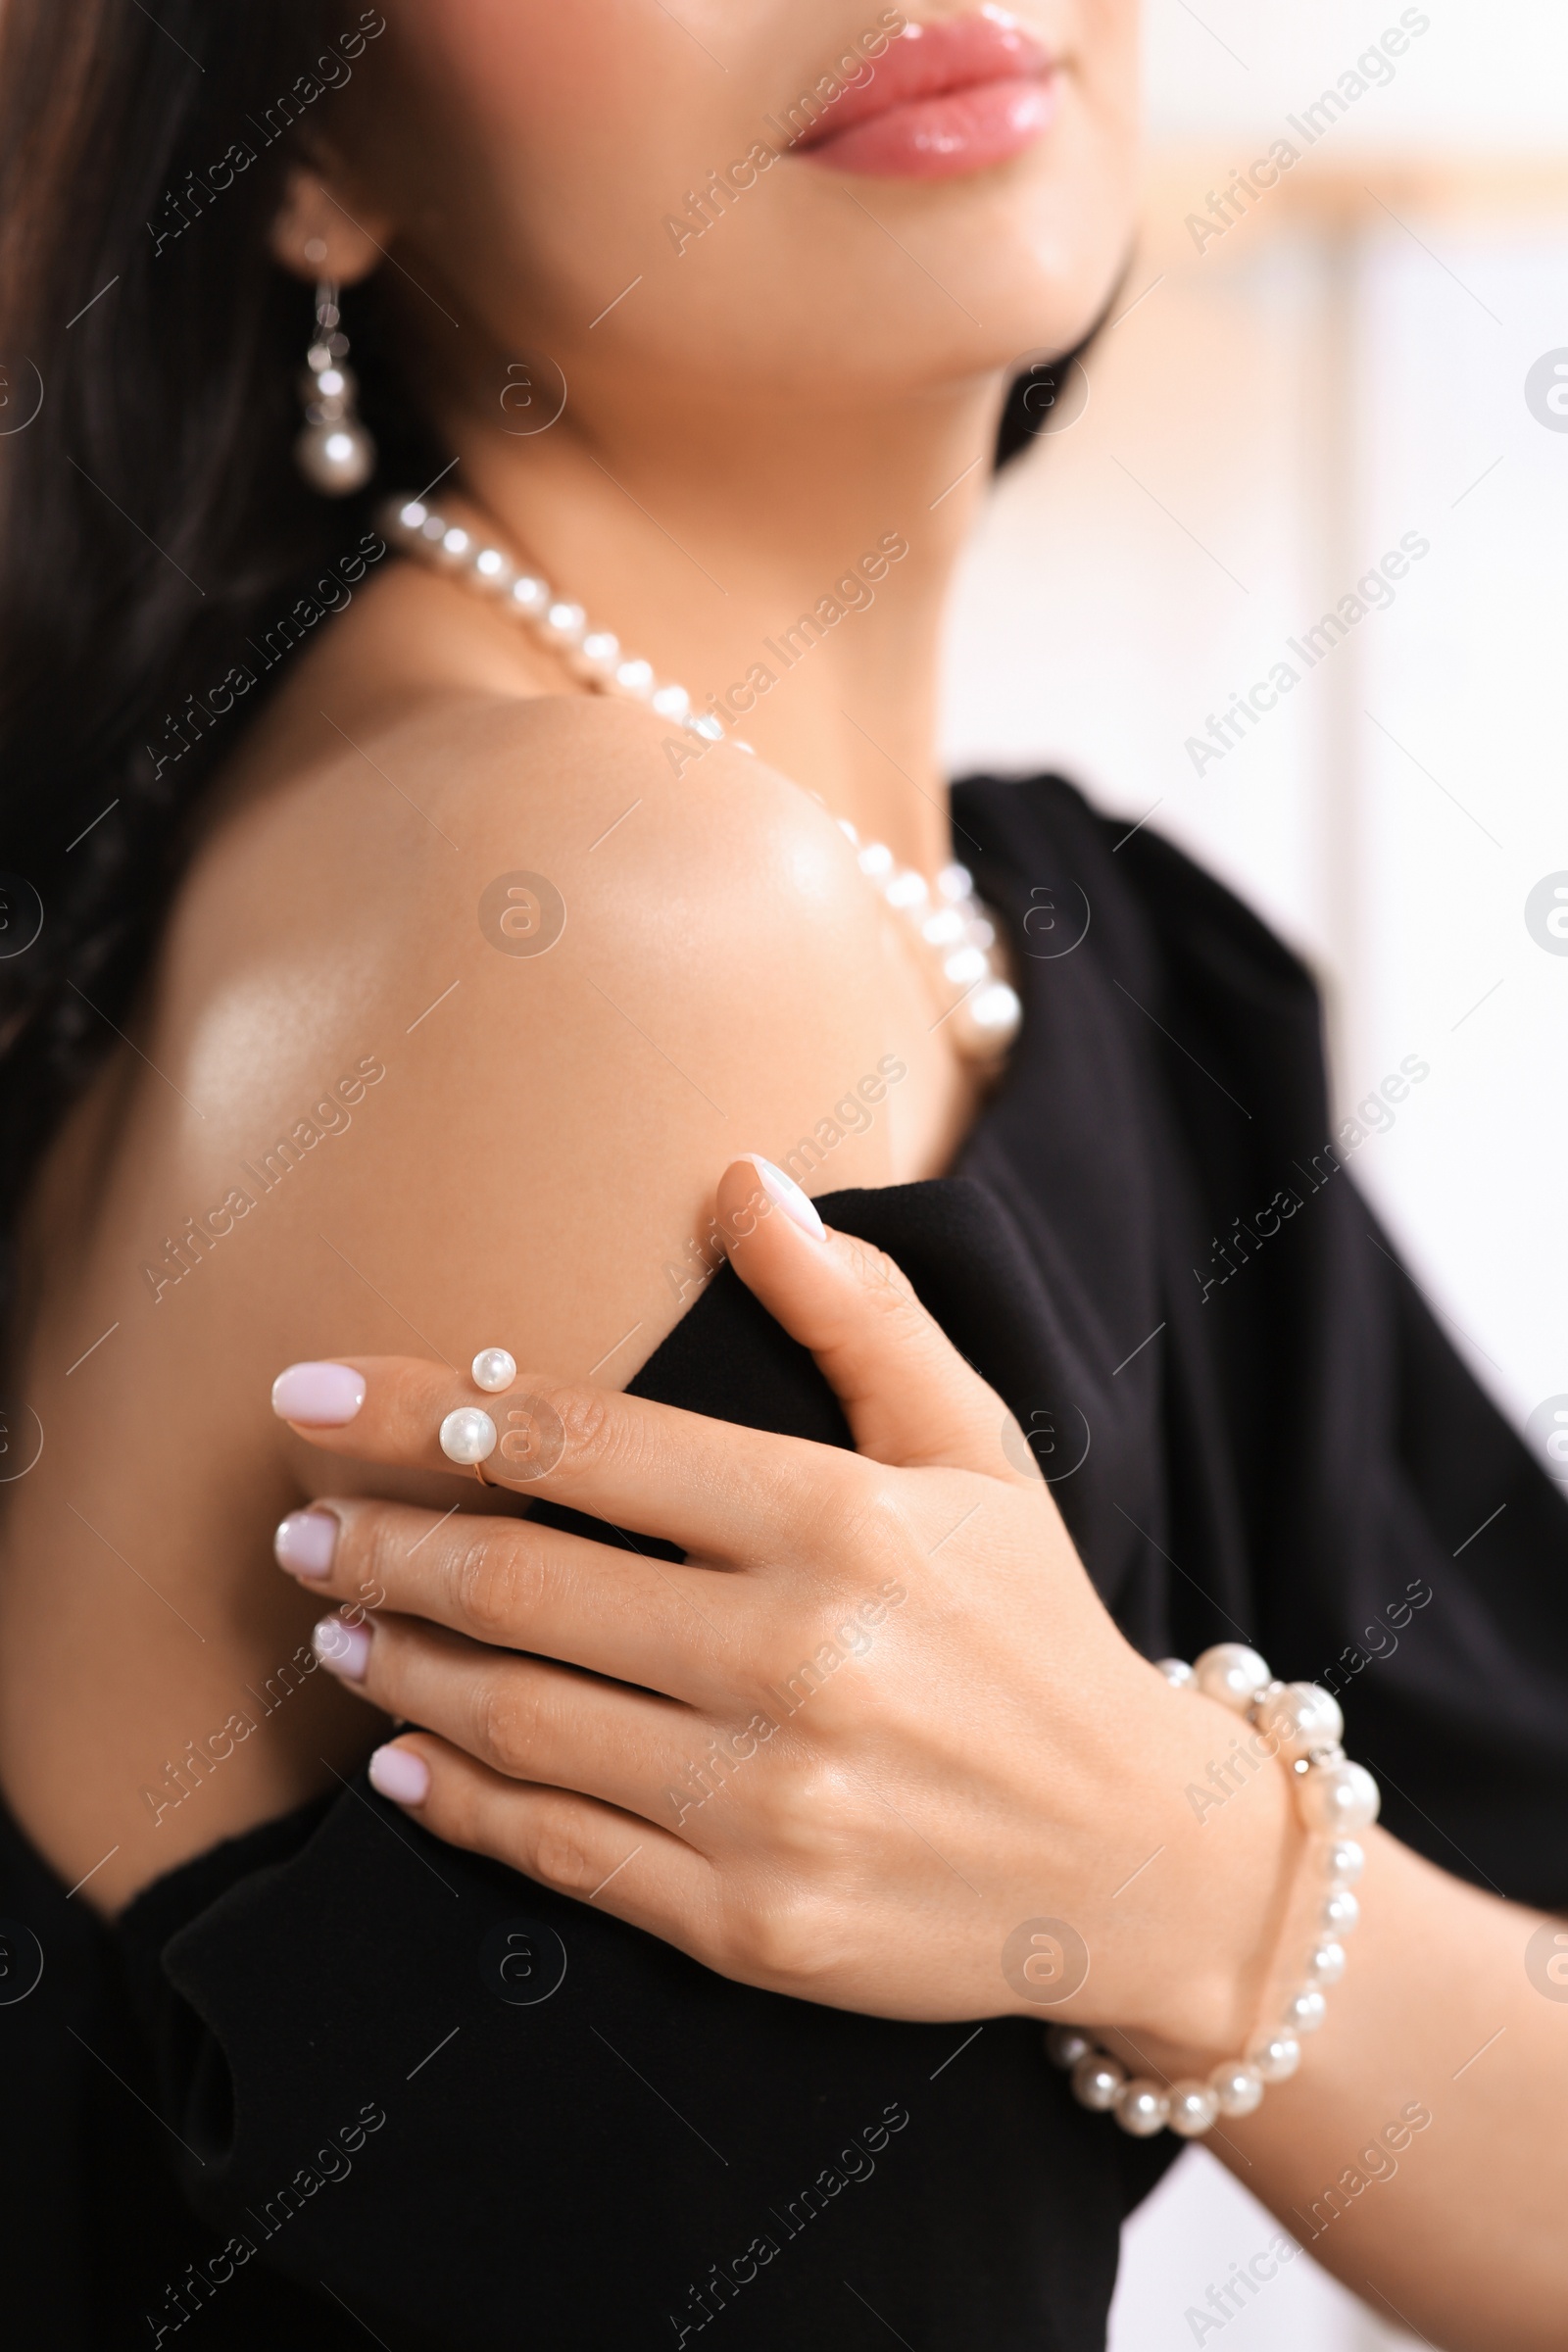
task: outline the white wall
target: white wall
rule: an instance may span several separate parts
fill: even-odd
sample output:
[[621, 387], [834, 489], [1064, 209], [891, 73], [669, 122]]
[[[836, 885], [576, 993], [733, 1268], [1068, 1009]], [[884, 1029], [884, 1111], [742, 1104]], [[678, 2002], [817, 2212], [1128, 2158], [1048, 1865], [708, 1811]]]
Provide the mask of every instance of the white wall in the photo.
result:
[[[1207, 136], [1243, 139], [1309, 101], [1388, 26], [1398, 24], [1406, 0], [1313, 0], [1313, 5], [1288, 8], [1269, 0], [1151, 0], [1147, 8], [1147, 116], [1152, 141], [1172, 144]], [[1390, 92], [1358, 106], [1347, 133], [1367, 151], [1464, 149], [1490, 154], [1515, 147], [1561, 148], [1568, 82], [1568, 15], [1555, 0], [1420, 0], [1432, 27], [1414, 43]]]

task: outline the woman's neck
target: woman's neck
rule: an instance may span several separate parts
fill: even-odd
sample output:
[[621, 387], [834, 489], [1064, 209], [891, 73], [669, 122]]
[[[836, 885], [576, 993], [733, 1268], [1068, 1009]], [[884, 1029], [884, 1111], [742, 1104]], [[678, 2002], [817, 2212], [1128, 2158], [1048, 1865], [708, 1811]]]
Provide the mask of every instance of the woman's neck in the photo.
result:
[[931, 872], [949, 856], [944, 781], [935, 754], [942, 620], [952, 569], [988, 479], [1001, 384], [990, 379], [954, 391], [830, 412], [782, 401], [716, 400], [698, 411], [683, 397], [676, 415], [655, 388], [639, 408], [607, 416], [569, 401], [556, 424], [532, 435], [498, 432], [494, 415], [462, 416], [449, 425], [460, 460], [444, 487], [476, 503], [553, 583], [704, 707], [711, 698], [727, 728], [901, 857]]

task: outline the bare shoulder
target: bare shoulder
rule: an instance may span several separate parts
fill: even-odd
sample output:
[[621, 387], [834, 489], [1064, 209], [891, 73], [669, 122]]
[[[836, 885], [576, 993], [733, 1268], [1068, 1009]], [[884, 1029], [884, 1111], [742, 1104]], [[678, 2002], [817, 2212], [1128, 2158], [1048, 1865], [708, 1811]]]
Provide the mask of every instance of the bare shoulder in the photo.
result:
[[639, 709], [583, 698], [471, 698], [434, 704], [382, 731], [331, 743], [319, 763], [252, 801], [217, 831], [185, 885], [162, 969], [151, 1055], [204, 1116], [177, 1122], [186, 1190], [232, 1174], [255, 1196], [257, 1258], [282, 1261], [284, 1280], [249, 1304], [264, 1327], [283, 1313], [303, 1346], [407, 1346], [410, 1325], [457, 1361], [498, 1334], [522, 1357], [624, 1380], [691, 1301], [674, 1269], [702, 1276], [704, 1225], [717, 1174], [742, 1151], [785, 1156], [817, 1130], [839, 1137], [818, 1185], [885, 1181], [896, 1166], [896, 1097], [864, 1123], [833, 1120], [833, 1109], [884, 1061], [906, 1070], [931, 1050], [924, 998], [888, 943], [839, 828], [807, 792], [729, 745], [705, 748]]
[[[214, 834], [185, 886], [171, 938], [171, 968], [188, 954], [201, 965], [229, 956], [261, 875], [281, 886], [257, 933], [340, 944], [347, 928], [365, 946], [377, 936], [394, 949], [400, 968], [488, 935], [484, 893], [499, 874], [520, 864], [550, 885], [540, 931], [525, 941], [503, 892], [501, 952], [527, 962], [549, 955], [570, 927], [606, 965], [659, 952], [701, 904], [702, 917], [684, 943], [698, 953], [739, 892], [748, 921], [769, 914], [801, 938], [843, 913], [842, 899], [858, 887], [847, 847], [824, 809], [789, 780], [730, 745], [707, 745], [636, 706], [589, 697], [443, 696], [380, 730], [345, 729], [323, 711], [318, 756], [244, 803]], [[414, 897], [428, 917], [416, 936], [401, 921]]]

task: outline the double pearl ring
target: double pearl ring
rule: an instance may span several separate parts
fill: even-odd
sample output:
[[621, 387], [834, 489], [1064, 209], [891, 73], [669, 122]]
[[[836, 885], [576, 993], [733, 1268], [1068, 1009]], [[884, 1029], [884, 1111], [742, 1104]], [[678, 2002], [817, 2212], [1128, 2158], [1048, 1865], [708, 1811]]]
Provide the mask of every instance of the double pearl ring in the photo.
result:
[[[449, 1413], [441, 1423], [438, 1440], [445, 1455], [458, 1466], [472, 1466], [481, 1485], [496, 1484], [486, 1477], [482, 1464], [495, 1452], [499, 1441], [496, 1425], [490, 1414], [477, 1406], [463, 1406]], [[507, 1390], [516, 1377], [516, 1361], [505, 1348], [487, 1348], [475, 1354], [470, 1370], [475, 1387], [491, 1395]]]

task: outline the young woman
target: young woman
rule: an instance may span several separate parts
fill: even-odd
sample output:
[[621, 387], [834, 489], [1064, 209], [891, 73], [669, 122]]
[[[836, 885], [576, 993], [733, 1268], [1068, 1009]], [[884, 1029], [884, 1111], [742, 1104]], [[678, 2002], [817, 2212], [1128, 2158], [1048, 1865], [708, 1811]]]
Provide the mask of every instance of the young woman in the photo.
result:
[[1134, 221], [1132, 0], [879, 9], [846, 0], [389, 0], [385, 10], [14, 0], [4, 19], [6, 1175], [14, 1240], [0, 1656], [9, 2265], [16, 2340], [64, 2344], [630, 2344], [1089, 2346], [1102, 2341], [1121, 2217], [1199, 2131], [1282, 2223], [1171, 2329], [1206, 2341], [1304, 2245], [1378, 2305], [1446, 2346], [1558, 2344], [1568, 2296], [1562, 2230], [1568, 1645], [1562, 1500], [1458, 1366], [1328, 1151], [1315, 1001], [1303, 972], [1238, 905], [1149, 832], [1121, 841], [1057, 780], [944, 786], [931, 747], [945, 587], [998, 448], [1014, 448], [1116, 289]]

